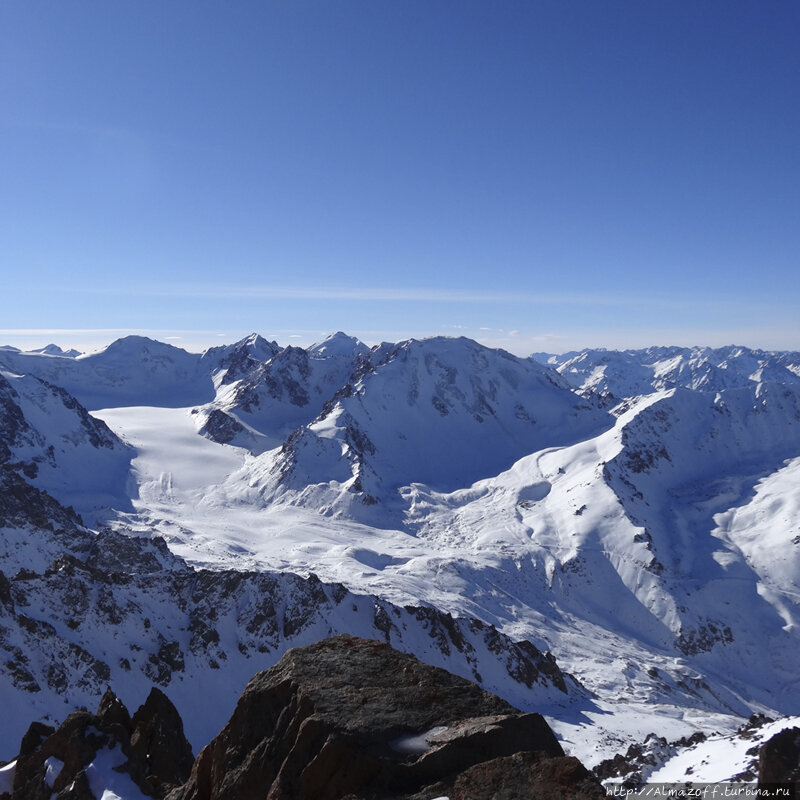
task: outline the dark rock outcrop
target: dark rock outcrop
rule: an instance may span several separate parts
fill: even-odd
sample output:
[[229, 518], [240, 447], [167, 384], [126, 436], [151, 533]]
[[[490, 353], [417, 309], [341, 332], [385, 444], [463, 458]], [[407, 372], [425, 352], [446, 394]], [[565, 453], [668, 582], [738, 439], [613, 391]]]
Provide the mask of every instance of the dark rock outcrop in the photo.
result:
[[132, 721], [127, 708], [109, 687], [104, 694], [98, 707], [97, 716], [99, 720], [108, 725], [120, 725], [129, 737], [132, 731]]
[[428, 665], [381, 642], [343, 635], [288, 651], [276, 666], [255, 676], [246, 687], [226, 728], [194, 760], [177, 710], [157, 687], [132, 717], [109, 687], [95, 713], [73, 711], [58, 729], [34, 722], [24, 737], [16, 763], [13, 792], [1, 800], [91, 800], [108, 787], [126, 795], [137, 790], [146, 796], [174, 800], [215, 800], [219, 798], [282, 800], [426, 800], [447, 795], [451, 800], [519, 800], [530, 798], [603, 798], [601, 785], [576, 759], [567, 757], [544, 719], [537, 713], [523, 713], [469, 681]]
[[131, 721], [130, 751], [133, 763], [139, 768], [137, 783], [151, 789], [153, 794], [159, 795], [162, 787], [180, 785], [185, 781], [191, 770], [194, 758], [191, 748], [184, 735], [182, 720], [178, 712], [166, 695], [157, 688], [153, 688], [145, 702], [134, 715]]
[[212, 409], [205, 422], [199, 431], [200, 434], [220, 444], [228, 444], [239, 434], [245, 430], [243, 426], [231, 415], [219, 409]]
[[783, 730], [773, 736], [759, 747], [758, 774], [759, 785], [781, 783], [800, 783], [800, 728], [792, 727]]
[[[196, 759], [187, 784], [169, 794], [169, 800], [211, 800], [234, 797], [238, 800], [311, 800], [411, 798], [445, 795], [480, 800], [484, 798], [603, 796], [601, 787], [575, 759], [567, 759], [551, 730], [540, 714], [523, 713], [472, 683], [395, 650], [384, 643], [343, 635], [289, 651], [276, 666], [255, 676], [246, 687], [228, 724]], [[557, 786], [569, 793], [552, 794]]]
[[605, 793], [594, 778], [577, 758], [565, 756], [550, 758], [541, 758], [538, 754], [528, 751], [476, 764], [458, 776], [448, 794], [449, 800], [528, 800], [534, 797], [538, 800], [579, 800], [604, 797]]
[[45, 530], [70, 529], [82, 523], [79, 515], [70, 507], [65, 508], [46, 492], [33, 486], [21, 475], [16, 470], [16, 466], [10, 466], [0, 463], [0, 527], [9, 527], [29, 525]]
[[[666, 739], [654, 733], [649, 733], [641, 744], [637, 743], [630, 744], [625, 754], [619, 753], [612, 758], [600, 762], [593, 770], [594, 774], [601, 780], [617, 777], [624, 777], [626, 786], [638, 786], [643, 782], [642, 773], [649, 767], [653, 767], [675, 753], [677, 748], [688, 745], [687, 740], [672, 743], [668, 743]], [[694, 738], [691, 743], [695, 743], [701, 739]]]
[[74, 712], [56, 729], [34, 721], [23, 738], [16, 763], [11, 800], [47, 800], [54, 796], [76, 800], [92, 800], [95, 796], [90, 785], [90, 766], [100, 758], [107, 763], [113, 751], [119, 764], [112, 767], [115, 773], [127, 773], [143, 794], [160, 799], [172, 788], [186, 781], [193, 762], [191, 749], [184, 735], [181, 719], [172, 703], [158, 689], [154, 689], [143, 706], [131, 717], [123, 703], [108, 689], [102, 699], [96, 715], [83, 710]]

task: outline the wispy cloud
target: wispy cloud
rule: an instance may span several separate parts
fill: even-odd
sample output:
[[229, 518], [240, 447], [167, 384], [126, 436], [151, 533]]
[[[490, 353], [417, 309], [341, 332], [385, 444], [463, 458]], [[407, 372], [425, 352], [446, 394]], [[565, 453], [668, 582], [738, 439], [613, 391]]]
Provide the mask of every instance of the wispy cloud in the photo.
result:
[[119, 328], [18, 328], [10, 329], [0, 329], [0, 335], [14, 336], [19, 335], [52, 335], [75, 334], [121, 334], [126, 335], [132, 333], [136, 333], [146, 335], [157, 331], [146, 331], [141, 329]]
[[220, 285], [193, 286], [165, 285], [97, 287], [81, 290], [101, 294], [176, 299], [205, 299], [247, 301], [290, 300], [327, 300], [365, 302], [455, 303], [462, 304], [511, 304], [520, 305], [634, 307], [654, 306], [661, 307], [683, 307], [692, 302], [692, 297], [663, 297], [616, 294], [461, 290], [439, 289], [423, 287], [394, 287], [270, 286], [258, 285], [242, 286]]

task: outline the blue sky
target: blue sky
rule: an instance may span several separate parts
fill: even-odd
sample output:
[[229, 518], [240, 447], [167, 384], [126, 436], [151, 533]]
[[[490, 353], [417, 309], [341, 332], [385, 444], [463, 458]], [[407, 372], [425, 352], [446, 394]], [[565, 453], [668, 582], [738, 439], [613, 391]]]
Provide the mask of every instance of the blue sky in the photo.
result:
[[794, 2], [700, 2], [359, 0], [54, 2], [3, 0], [0, 11], [0, 344], [90, 346], [138, 331], [196, 349], [256, 331], [280, 341], [308, 343], [340, 328], [371, 342], [437, 334], [465, 335], [518, 352], [659, 344], [736, 344], [800, 349], [800, 5]]

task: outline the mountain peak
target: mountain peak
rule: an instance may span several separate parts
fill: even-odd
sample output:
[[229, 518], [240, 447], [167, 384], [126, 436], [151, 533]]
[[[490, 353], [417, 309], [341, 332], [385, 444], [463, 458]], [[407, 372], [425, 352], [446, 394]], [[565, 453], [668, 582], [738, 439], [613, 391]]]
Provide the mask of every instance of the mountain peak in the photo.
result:
[[265, 361], [274, 356], [281, 349], [275, 341], [269, 341], [255, 331], [248, 336], [236, 343], [234, 347], [247, 349], [251, 356], [259, 360]]
[[231, 373], [231, 377], [236, 376], [240, 377], [253, 362], [267, 362], [283, 349], [274, 341], [268, 341], [259, 334], [254, 332], [232, 344], [221, 345], [207, 349], [201, 357], [204, 362], [215, 365], [214, 368], [229, 367], [233, 364], [239, 365]]
[[331, 334], [323, 340], [312, 345], [308, 349], [309, 355], [314, 358], [324, 358], [342, 356], [352, 356], [368, 352], [369, 348], [360, 340], [340, 331]]
[[75, 349], [65, 350], [52, 342], [44, 347], [28, 351], [27, 352], [31, 354], [36, 354], [48, 356], [56, 356], [72, 358], [77, 357], [81, 352]]
[[129, 335], [115, 340], [100, 352], [105, 355], [113, 355], [128, 356], [151, 352], [177, 352], [186, 353], [182, 349], [170, 344], [139, 335]]

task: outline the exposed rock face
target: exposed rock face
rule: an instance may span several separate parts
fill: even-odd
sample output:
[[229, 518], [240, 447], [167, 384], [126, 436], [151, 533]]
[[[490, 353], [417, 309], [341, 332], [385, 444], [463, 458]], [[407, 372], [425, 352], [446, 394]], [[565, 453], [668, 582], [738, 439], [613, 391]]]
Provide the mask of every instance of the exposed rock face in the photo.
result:
[[527, 800], [534, 797], [538, 800], [577, 800], [605, 797], [605, 792], [600, 787], [596, 780], [576, 758], [564, 756], [543, 759], [535, 752], [526, 751], [476, 764], [457, 777], [448, 795], [449, 800]]
[[80, 519], [71, 507], [65, 508], [54, 500], [48, 493], [33, 486], [12, 467], [0, 463], [0, 527], [8, 527], [28, 524], [50, 530], [57, 528], [71, 528], [80, 523]]
[[182, 784], [190, 772], [194, 759], [191, 748], [184, 735], [181, 717], [166, 695], [157, 688], [153, 688], [144, 704], [134, 715], [131, 721], [130, 749], [133, 762], [139, 767], [138, 782], [150, 788], [153, 794], [159, 795], [161, 787]]
[[776, 734], [761, 746], [759, 751], [758, 774], [759, 784], [778, 783], [796, 783], [800, 781], [800, 728], [795, 727], [785, 729]]
[[112, 752], [117, 763], [112, 768], [116, 774], [126, 773], [138, 790], [149, 796], [160, 798], [171, 788], [184, 782], [189, 774], [193, 758], [178, 712], [165, 695], [155, 688], [132, 719], [122, 702], [108, 689], [102, 699], [96, 715], [82, 710], [71, 713], [57, 730], [37, 722], [33, 723], [23, 738], [17, 759], [11, 800], [38, 800], [55, 796], [79, 800], [96, 798], [97, 781], [103, 782], [101, 762], [107, 765]]
[[80, 403], [63, 389], [45, 380], [28, 375], [18, 375], [0, 370], [0, 528], [20, 525], [29, 522], [39, 527], [62, 527], [79, 519], [73, 508], [56, 507], [55, 498], [64, 505], [74, 504], [85, 517], [104, 504], [125, 496], [125, 475], [134, 451], [112, 433], [105, 423], [92, 417]]
[[97, 713], [97, 717], [104, 722], [110, 725], [114, 724], [119, 725], [130, 735], [133, 727], [130, 715], [126, 707], [118, 697], [108, 688], [102, 698]]
[[210, 366], [214, 363], [215, 358], [219, 358], [219, 368], [225, 371], [221, 383], [228, 384], [247, 376], [251, 372], [260, 368], [264, 362], [269, 360], [280, 352], [281, 348], [274, 341], [269, 342], [259, 335], [255, 333], [233, 345], [214, 348], [204, 353], [202, 360], [209, 362]]
[[451, 797], [480, 798], [552, 796], [539, 791], [556, 779], [584, 797], [603, 796], [601, 788], [574, 759], [567, 759], [547, 723], [538, 713], [525, 714], [462, 678], [422, 663], [379, 642], [343, 635], [289, 651], [276, 666], [255, 676], [247, 686], [227, 726], [197, 757], [187, 784], [169, 794], [169, 800], [214, 800], [221, 798], [284, 800], [316, 800], [432, 797], [452, 793]]
[[219, 409], [213, 409], [209, 414], [206, 421], [200, 429], [199, 433], [204, 436], [221, 444], [226, 444], [231, 442], [236, 436], [244, 431], [244, 427], [232, 416]]
[[[236, 440], [236, 444], [260, 451], [264, 449], [258, 445], [258, 435], [266, 436], [272, 449], [297, 428], [311, 423], [327, 402], [347, 384], [359, 361], [366, 358], [367, 347], [357, 341], [345, 337], [318, 348], [305, 349], [290, 346], [282, 350], [262, 351], [263, 360], [257, 361], [244, 355], [234, 358], [235, 353], [223, 360], [219, 391], [214, 402], [201, 411], [209, 418], [200, 432], [216, 441], [226, 443]], [[243, 422], [249, 429], [244, 435]], [[245, 353], [240, 347], [236, 352]]]

